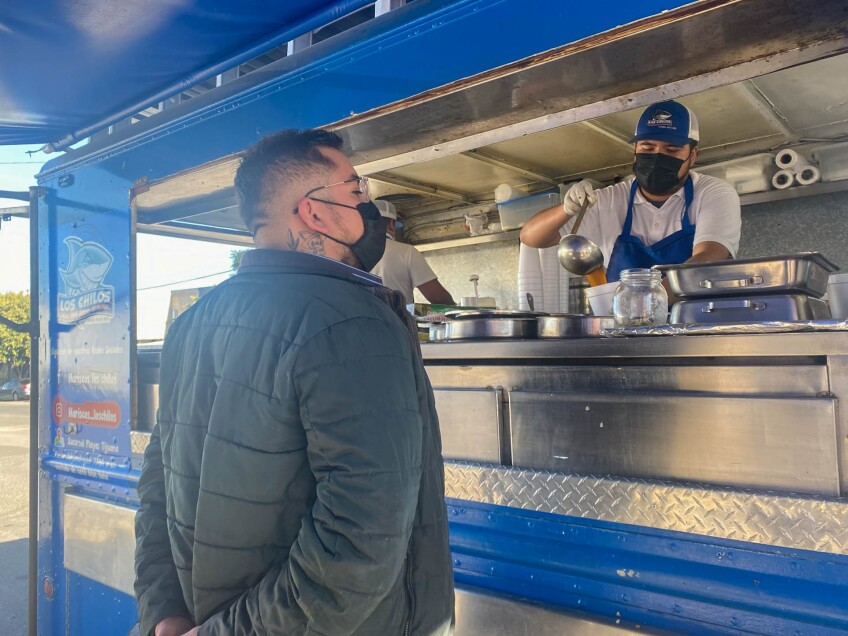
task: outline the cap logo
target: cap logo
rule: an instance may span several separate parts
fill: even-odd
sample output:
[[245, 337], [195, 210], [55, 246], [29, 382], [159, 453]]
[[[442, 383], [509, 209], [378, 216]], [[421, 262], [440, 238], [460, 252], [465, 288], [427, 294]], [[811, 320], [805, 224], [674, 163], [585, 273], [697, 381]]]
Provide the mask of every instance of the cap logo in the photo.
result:
[[660, 110], [656, 110], [646, 124], [652, 126], [673, 127], [672, 114], [666, 111]]

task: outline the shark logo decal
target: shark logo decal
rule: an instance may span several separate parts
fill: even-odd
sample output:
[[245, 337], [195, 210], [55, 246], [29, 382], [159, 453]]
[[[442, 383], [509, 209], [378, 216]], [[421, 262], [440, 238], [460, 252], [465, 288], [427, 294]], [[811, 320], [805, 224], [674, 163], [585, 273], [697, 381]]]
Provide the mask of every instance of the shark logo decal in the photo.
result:
[[64, 241], [69, 251], [67, 268], [59, 271], [65, 285], [65, 294], [58, 294], [58, 323], [63, 324], [76, 324], [84, 322], [109, 322], [114, 315], [114, 287], [103, 282], [113, 263], [112, 255], [100, 244], [81, 240], [77, 237], [69, 236]]
[[648, 126], [673, 127], [674, 126], [671, 113], [661, 110], [657, 110], [652, 113], [651, 117], [647, 123]]

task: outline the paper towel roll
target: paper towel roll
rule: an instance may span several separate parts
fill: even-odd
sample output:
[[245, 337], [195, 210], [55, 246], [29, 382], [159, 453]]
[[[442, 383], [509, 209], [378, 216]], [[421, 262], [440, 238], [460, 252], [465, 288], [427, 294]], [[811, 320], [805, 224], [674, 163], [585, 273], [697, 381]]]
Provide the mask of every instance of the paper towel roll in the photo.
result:
[[494, 191], [495, 203], [502, 203], [526, 196], [526, 193], [520, 191], [508, 184], [500, 184]]
[[789, 188], [794, 183], [795, 175], [790, 170], [782, 169], [783, 170], [778, 170], [772, 178], [771, 183], [774, 188], [780, 190]]
[[776, 165], [781, 169], [790, 169], [796, 173], [811, 165], [807, 159], [794, 150], [790, 149], [785, 149], [777, 153], [775, 159]]
[[817, 167], [810, 165], [797, 172], [795, 176], [796, 179], [800, 185], [809, 185], [817, 182], [821, 180], [821, 175], [820, 171]]

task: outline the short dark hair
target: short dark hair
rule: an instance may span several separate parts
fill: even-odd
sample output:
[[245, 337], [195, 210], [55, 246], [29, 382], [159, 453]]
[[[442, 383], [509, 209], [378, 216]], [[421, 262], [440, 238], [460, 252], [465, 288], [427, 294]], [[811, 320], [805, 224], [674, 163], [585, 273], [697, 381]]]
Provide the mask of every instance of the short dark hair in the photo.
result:
[[248, 229], [254, 234], [263, 225], [263, 221], [267, 216], [267, 207], [279, 190], [299, 180], [320, 169], [333, 169], [334, 163], [320, 152], [321, 147], [339, 150], [343, 143], [341, 137], [333, 132], [321, 129], [301, 130], [287, 129], [267, 136], [245, 151], [235, 177], [235, 189], [241, 215]]

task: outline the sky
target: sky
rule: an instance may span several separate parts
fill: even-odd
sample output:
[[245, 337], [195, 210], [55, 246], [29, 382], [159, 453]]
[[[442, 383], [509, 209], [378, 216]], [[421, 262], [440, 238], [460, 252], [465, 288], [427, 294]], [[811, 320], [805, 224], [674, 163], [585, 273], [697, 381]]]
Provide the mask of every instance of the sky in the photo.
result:
[[[137, 241], [137, 332], [139, 341], [163, 337], [171, 289], [193, 288], [217, 284], [229, 276], [231, 251], [238, 247], [190, 240], [139, 234]], [[29, 219], [15, 217], [0, 224], [0, 293], [12, 291], [29, 291]], [[41, 153], [27, 155], [26, 150], [37, 150], [39, 146], [0, 146], [0, 190], [23, 191], [36, 184], [35, 176], [50, 157]], [[19, 201], [0, 198], [0, 209], [27, 205]]]

